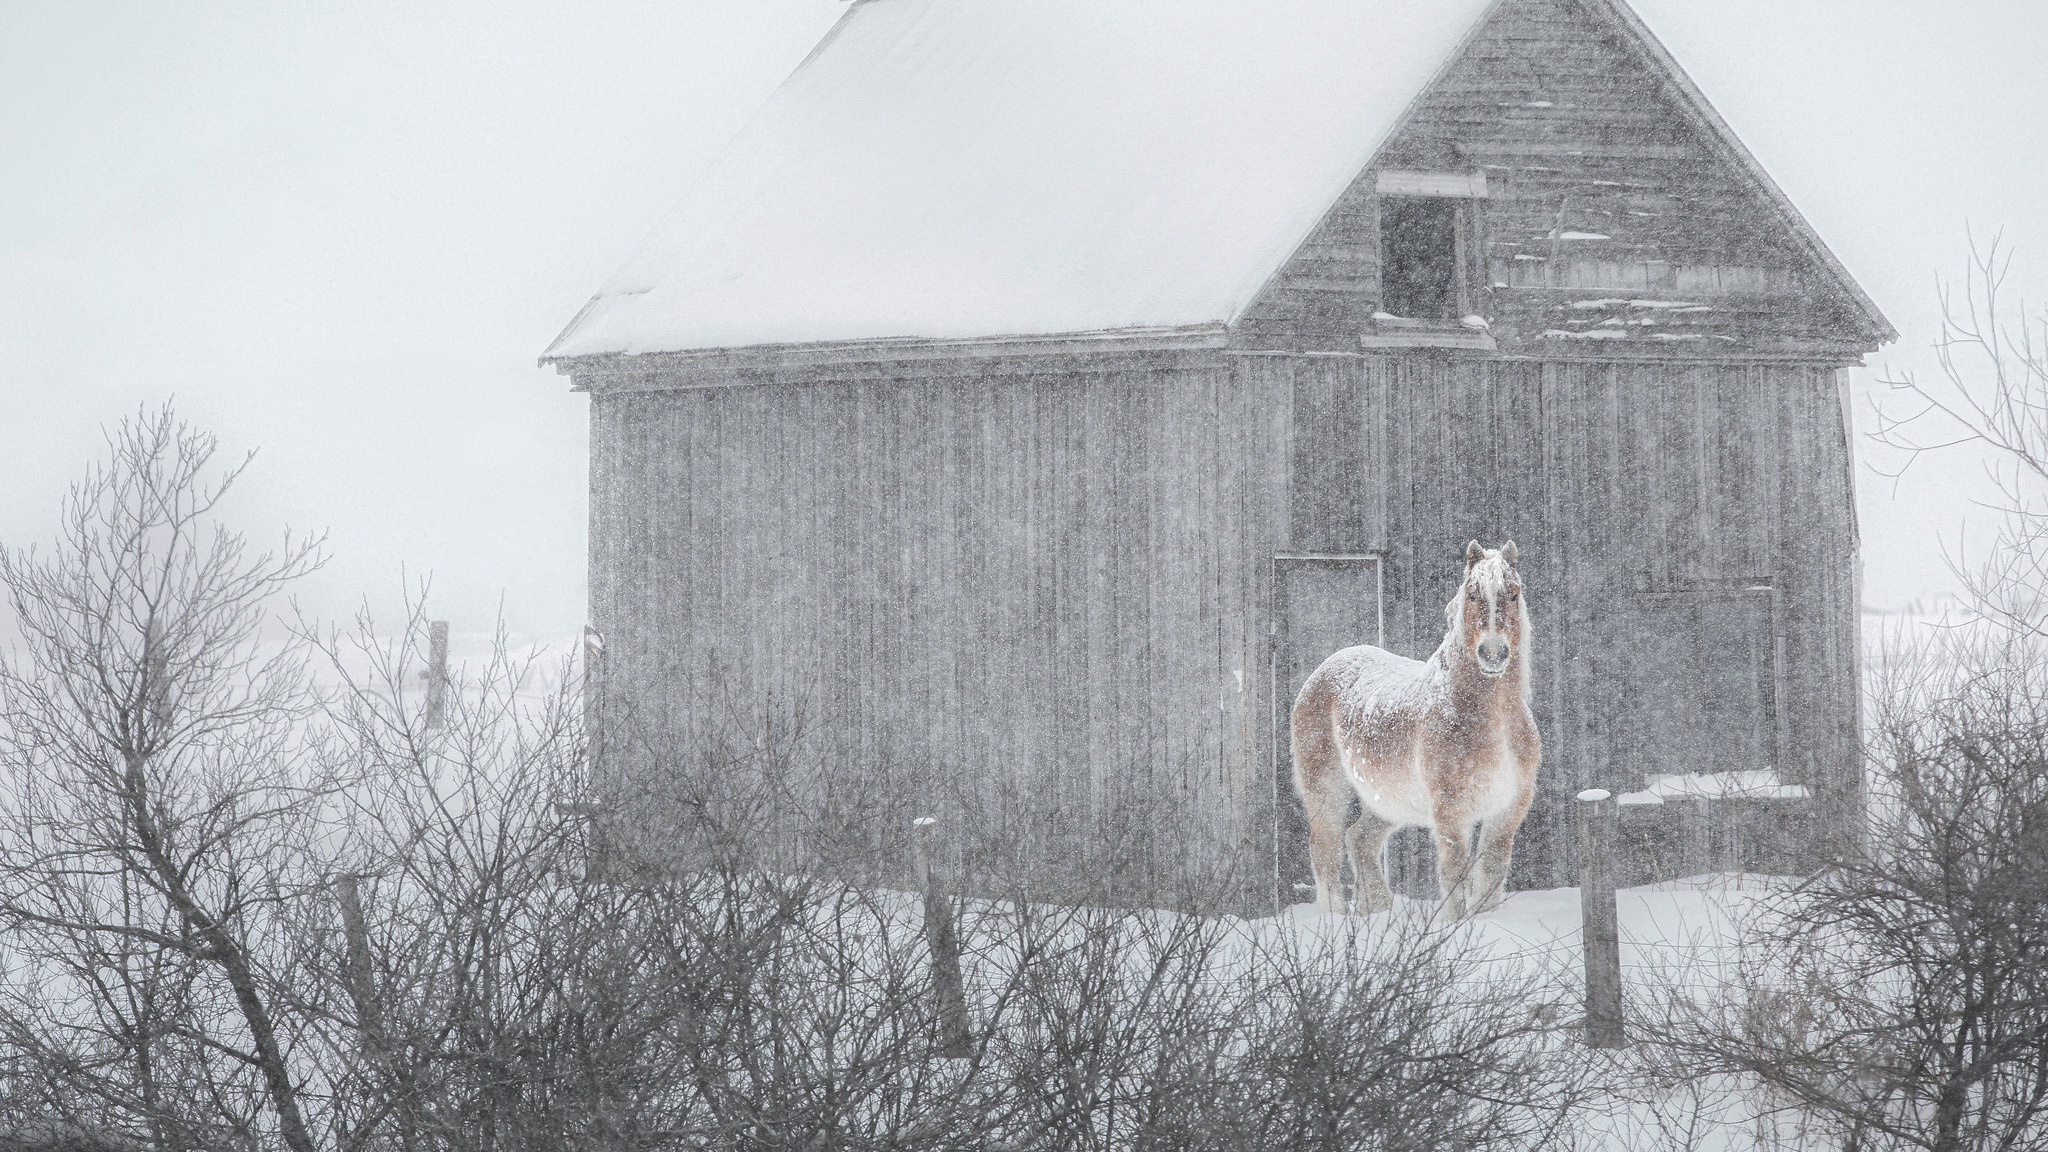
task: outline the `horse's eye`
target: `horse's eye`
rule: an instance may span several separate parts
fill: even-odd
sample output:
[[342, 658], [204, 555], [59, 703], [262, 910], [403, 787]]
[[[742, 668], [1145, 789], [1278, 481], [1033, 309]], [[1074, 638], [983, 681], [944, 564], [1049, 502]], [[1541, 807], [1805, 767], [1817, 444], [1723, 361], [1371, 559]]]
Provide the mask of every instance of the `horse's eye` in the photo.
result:
[[1518, 599], [1519, 595], [1519, 588], [1511, 588], [1508, 594], [1508, 598], [1511, 600]]
[[1476, 590], [1467, 590], [1467, 599], [1471, 601], [1476, 602], [1481, 598]]

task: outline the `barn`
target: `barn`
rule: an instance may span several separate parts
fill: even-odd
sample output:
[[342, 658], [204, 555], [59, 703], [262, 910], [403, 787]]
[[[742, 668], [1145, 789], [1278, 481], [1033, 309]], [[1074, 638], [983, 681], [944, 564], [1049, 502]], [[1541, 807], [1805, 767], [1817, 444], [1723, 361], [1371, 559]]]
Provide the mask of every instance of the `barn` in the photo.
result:
[[[1514, 867], [1518, 887], [1571, 883], [1571, 797], [1596, 785], [1629, 794], [1645, 828], [1692, 775], [1753, 782], [1795, 809], [1790, 855], [1812, 857], [1859, 811], [1858, 548], [1846, 371], [1896, 333], [1625, 0], [859, 0], [544, 355], [590, 397], [590, 597], [605, 653], [606, 724], [634, 727], [607, 747], [614, 780], [687, 771], [687, 750], [742, 709], [800, 700], [810, 749], [835, 772], [898, 780], [960, 838], [1019, 835], [1045, 863], [1093, 858], [1114, 842], [1120, 894], [1157, 900], [1200, 875], [1250, 912], [1297, 900], [1307, 866], [1284, 729], [1292, 693], [1324, 654], [1363, 641], [1421, 658], [1437, 646], [1467, 540], [1518, 541], [1534, 624], [1535, 709], [1545, 742], [1544, 773]], [[1412, 886], [1425, 854], [1397, 840], [1395, 870]]]

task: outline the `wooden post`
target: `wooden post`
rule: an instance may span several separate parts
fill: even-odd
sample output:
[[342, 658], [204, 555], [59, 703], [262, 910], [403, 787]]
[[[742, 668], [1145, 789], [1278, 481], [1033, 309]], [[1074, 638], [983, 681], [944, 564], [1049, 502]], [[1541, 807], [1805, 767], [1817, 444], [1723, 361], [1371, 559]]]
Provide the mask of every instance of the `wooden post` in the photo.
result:
[[427, 681], [425, 726], [430, 729], [438, 729], [444, 725], [448, 674], [448, 655], [449, 623], [445, 621], [432, 621], [429, 625], [429, 643], [428, 666], [423, 674]]
[[604, 637], [593, 627], [586, 625], [582, 632], [583, 677], [582, 697], [586, 761], [595, 776], [601, 775], [603, 768], [602, 746], [604, 726]]
[[381, 1056], [382, 1016], [375, 981], [366, 923], [361, 904], [358, 876], [345, 875], [334, 878], [333, 885], [340, 908], [344, 943], [344, 973], [347, 990], [356, 1008], [366, 1047], [372, 1049], [372, 1056]]
[[1610, 791], [1595, 789], [1578, 794], [1582, 927], [1586, 981], [1586, 1021], [1589, 1044], [1594, 1047], [1619, 1047], [1625, 1044], [1616, 898], [1612, 866], [1619, 806]]
[[168, 644], [162, 624], [152, 616], [146, 624], [143, 666], [143, 691], [147, 704], [147, 715], [152, 727], [147, 739], [152, 743], [162, 744], [171, 720], [170, 701], [171, 697]]
[[940, 1028], [940, 1055], [959, 1059], [972, 1055], [973, 1045], [968, 1022], [958, 942], [953, 921], [951, 901], [944, 895], [932, 862], [931, 841], [936, 822], [931, 816], [914, 820], [917, 880], [923, 892], [925, 929], [932, 962], [933, 985]]

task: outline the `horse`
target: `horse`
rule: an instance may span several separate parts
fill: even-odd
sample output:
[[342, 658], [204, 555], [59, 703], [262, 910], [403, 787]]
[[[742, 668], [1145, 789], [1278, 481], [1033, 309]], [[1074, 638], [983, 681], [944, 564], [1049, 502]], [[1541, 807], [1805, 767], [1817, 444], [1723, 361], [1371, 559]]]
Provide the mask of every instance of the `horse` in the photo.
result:
[[[1290, 714], [1295, 781], [1306, 811], [1317, 906], [1334, 912], [1341, 897], [1341, 861], [1348, 846], [1360, 912], [1386, 911], [1394, 905], [1382, 863], [1387, 840], [1402, 826], [1431, 828], [1437, 852], [1440, 914], [1454, 920], [1496, 907], [1502, 898], [1514, 839], [1533, 797], [1542, 746], [1531, 709], [1530, 621], [1514, 542], [1490, 551], [1471, 541], [1461, 586], [1445, 608], [1447, 634], [1427, 661], [1410, 660], [1373, 646], [1348, 647], [1328, 657], [1304, 683]], [[1359, 820], [1343, 828], [1353, 793], [1362, 805]]]

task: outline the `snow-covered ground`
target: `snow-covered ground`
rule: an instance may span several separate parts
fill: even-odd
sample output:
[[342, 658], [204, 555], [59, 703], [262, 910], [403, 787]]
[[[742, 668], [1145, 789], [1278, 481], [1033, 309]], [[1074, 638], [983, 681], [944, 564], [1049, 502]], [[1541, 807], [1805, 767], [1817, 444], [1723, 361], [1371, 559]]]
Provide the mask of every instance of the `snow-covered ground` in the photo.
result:
[[[1708, 875], [1620, 890], [1617, 895], [1626, 1018], [1631, 1042], [1656, 1041], [1655, 1010], [1676, 986], [1720, 979], [1736, 962], [1742, 919], [1783, 879], [1731, 873]], [[1789, 1121], [1739, 1085], [1707, 1076], [1665, 1091], [1653, 1091], [1632, 1073], [1627, 1052], [1615, 1057], [1616, 1080], [1625, 1091], [1591, 1101], [1575, 1128], [1577, 1152], [1748, 1152], [1757, 1148], [1831, 1148], [1786, 1128]], [[1583, 1016], [1584, 974], [1578, 888], [1512, 892], [1498, 909], [1472, 918], [1462, 929], [1491, 960], [1536, 978], [1549, 1000], [1530, 1006], [1537, 1015], [1574, 1029]], [[1262, 932], [1297, 930], [1339, 936], [1345, 932], [1372, 933], [1377, 919], [1328, 915], [1305, 903], [1259, 925]], [[1403, 898], [1392, 916], [1426, 916], [1426, 906]]]

